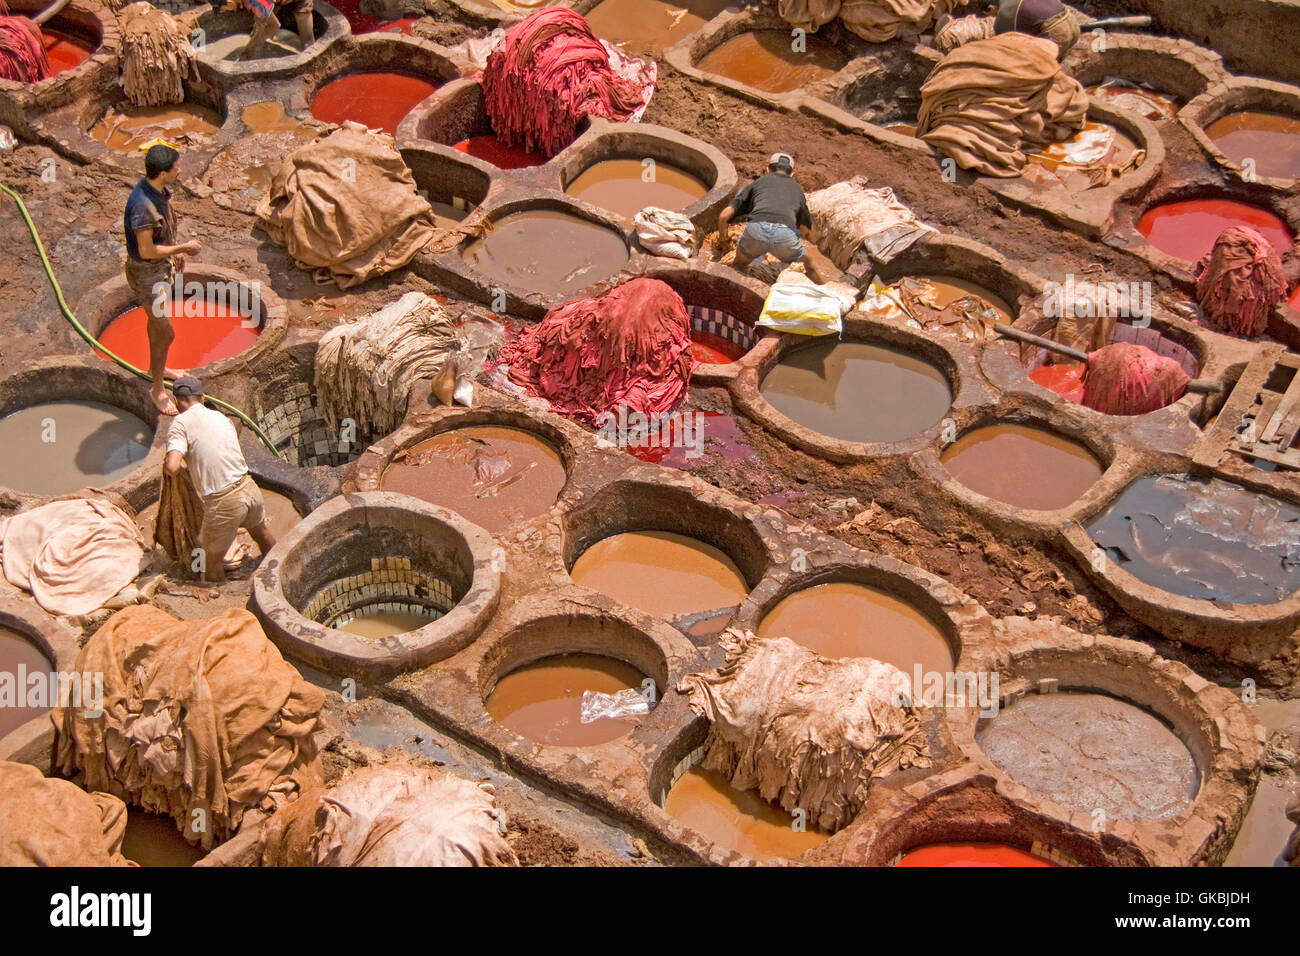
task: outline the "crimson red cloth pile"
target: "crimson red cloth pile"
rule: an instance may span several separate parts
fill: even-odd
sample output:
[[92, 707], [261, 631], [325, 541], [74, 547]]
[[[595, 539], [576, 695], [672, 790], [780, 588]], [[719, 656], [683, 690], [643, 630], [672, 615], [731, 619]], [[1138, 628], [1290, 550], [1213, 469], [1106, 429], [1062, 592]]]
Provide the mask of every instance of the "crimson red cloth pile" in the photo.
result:
[[1087, 407], [1111, 415], [1140, 415], [1163, 408], [1184, 396], [1189, 380], [1187, 373], [1177, 362], [1140, 345], [1122, 342], [1106, 346], [1090, 354], [1088, 365], [1083, 376], [1083, 404]]
[[524, 330], [517, 339], [501, 348], [500, 357], [512, 382], [548, 400], [556, 411], [593, 423], [598, 415], [624, 404], [628, 411], [654, 416], [669, 412], [686, 393], [693, 364], [689, 317], [681, 297], [667, 284], [657, 279], [637, 278], [600, 297], [572, 301], [551, 310], [541, 322]]
[[49, 65], [44, 46], [40, 27], [27, 17], [19, 16], [0, 16], [0, 78], [18, 82], [33, 83], [43, 80], [49, 75]]
[[501, 43], [489, 56], [482, 79], [485, 107], [495, 135], [508, 146], [554, 155], [573, 141], [580, 123], [590, 115], [618, 122], [629, 120], [648, 100], [646, 87], [612, 68], [609, 50], [593, 35], [583, 15], [563, 7], [545, 7], [509, 29]]
[[1244, 336], [1258, 336], [1266, 330], [1269, 313], [1286, 297], [1287, 285], [1279, 252], [1259, 233], [1248, 226], [1235, 226], [1223, 231], [1213, 248], [1196, 266], [1197, 297], [1207, 319], [1220, 330]]

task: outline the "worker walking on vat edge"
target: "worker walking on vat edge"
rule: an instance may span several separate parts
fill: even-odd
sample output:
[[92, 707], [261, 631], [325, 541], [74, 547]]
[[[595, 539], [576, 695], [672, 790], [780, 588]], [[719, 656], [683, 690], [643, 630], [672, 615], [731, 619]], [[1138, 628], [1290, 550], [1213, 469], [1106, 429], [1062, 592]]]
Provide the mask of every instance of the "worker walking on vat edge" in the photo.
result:
[[125, 277], [137, 303], [146, 313], [150, 357], [151, 399], [162, 414], [176, 415], [176, 407], [167, 394], [164, 377], [177, 378], [185, 372], [166, 368], [167, 354], [175, 336], [172, 320], [172, 291], [175, 274], [184, 270], [184, 255], [197, 255], [203, 248], [198, 240], [176, 245], [176, 222], [170, 205], [171, 193], [168, 186], [178, 178], [179, 151], [169, 146], [158, 143], [147, 150], [145, 158], [145, 176], [138, 181], [127, 200], [124, 216], [124, 227], [127, 255], [124, 267]]
[[221, 413], [203, 405], [203, 386], [196, 377], [184, 376], [173, 383], [173, 392], [181, 412], [172, 423], [168, 434], [165, 468], [168, 475], [176, 475], [183, 466], [188, 467], [195, 489], [202, 500], [203, 515], [198, 542], [204, 553], [203, 579], [212, 583], [225, 580], [223, 559], [242, 527], [247, 528], [264, 556], [275, 544], [275, 539], [267, 523], [262, 493], [250, 475], [234, 425]]
[[1062, 59], [1076, 44], [1081, 36], [1079, 22], [1060, 0], [1000, 0], [997, 4], [988, 8], [990, 14], [994, 15], [994, 31], [997, 35], [1013, 32], [1019, 32], [1051, 40], [1057, 44], [1060, 52], [1057, 58]]
[[[769, 172], [746, 186], [720, 215], [718, 224], [720, 247], [724, 253], [730, 245], [728, 230], [733, 218], [740, 217], [746, 221], [746, 226], [737, 243], [733, 267], [744, 274], [753, 260], [770, 253], [784, 264], [805, 260], [807, 253], [804, 241], [811, 229], [812, 221], [803, 189], [793, 177], [794, 159], [787, 153], [774, 153], [769, 160]], [[814, 279], [820, 281], [831, 276], [813, 275]], [[814, 261], [814, 272], [823, 272]]]
[[[281, 14], [291, 13], [294, 19], [302, 50], [306, 50], [315, 41], [314, 18], [314, 0], [283, 0], [277, 3], [272, 0], [226, 0], [224, 9], [235, 10], [242, 6], [253, 14], [255, 22], [247, 44], [238, 59], [245, 60], [252, 59], [266, 42], [278, 32], [282, 25]], [[222, 0], [213, 0], [213, 6], [222, 7]]]

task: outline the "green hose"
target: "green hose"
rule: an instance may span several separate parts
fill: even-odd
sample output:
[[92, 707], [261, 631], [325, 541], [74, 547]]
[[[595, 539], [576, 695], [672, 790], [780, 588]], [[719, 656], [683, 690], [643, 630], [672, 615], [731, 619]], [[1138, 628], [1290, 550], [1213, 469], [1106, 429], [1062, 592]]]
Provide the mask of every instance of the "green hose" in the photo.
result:
[[[36, 227], [21, 196], [6, 184], [0, 182], [0, 190], [14, 200], [33, 240], [47, 277], [54, 291], [61, 312], [83, 339], [94, 348], [120, 366], [143, 380], [151, 381], [149, 373], [134, 366], [102, 346], [98, 341], [78, 320], [67, 304]], [[267, 448], [278, 458], [283, 457], [260, 426], [242, 411], [216, 397], [206, 396], [204, 401], [235, 416], [251, 429]], [[164, 379], [165, 385], [172, 385], [171, 379]]]

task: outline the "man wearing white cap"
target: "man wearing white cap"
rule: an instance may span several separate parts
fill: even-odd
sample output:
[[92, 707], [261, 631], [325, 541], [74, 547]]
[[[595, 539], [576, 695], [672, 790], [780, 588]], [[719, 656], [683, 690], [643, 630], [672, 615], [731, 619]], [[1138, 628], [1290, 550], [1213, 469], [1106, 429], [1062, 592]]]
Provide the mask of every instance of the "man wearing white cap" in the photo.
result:
[[233, 425], [222, 413], [203, 405], [203, 386], [195, 376], [183, 376], [173, 382], [173, 393], [180, 413], [172, 423], [168, 434], [165, 467], [169, 475], [176, 475], [184, 463], [188, 468], [195, 488], [203, 502], [203, 516], [198, 542], [204, 553], [203, 578], [211, 583], [225, 580], [223, 559], [242, 527], [248, 530], [264, 555], [275, 545], [275, 539], [267, 524], [261, 491], [251, 477]]
[[801, 260], [805, 257], [804, 239], [811, 229], [812, 221], [803, 190], [793, 177], [794, 159], [787, 153], [774, 153], [769, 160], [769, 172], [745, 187], [719, 217], [719, 232], [723, 252], [729, 243], [728, 228], [733, 218], [741, 217], [748, 222], [737, 244], [733, 267], [745, 273], [751, 261], [769, 252], [784, 264]]

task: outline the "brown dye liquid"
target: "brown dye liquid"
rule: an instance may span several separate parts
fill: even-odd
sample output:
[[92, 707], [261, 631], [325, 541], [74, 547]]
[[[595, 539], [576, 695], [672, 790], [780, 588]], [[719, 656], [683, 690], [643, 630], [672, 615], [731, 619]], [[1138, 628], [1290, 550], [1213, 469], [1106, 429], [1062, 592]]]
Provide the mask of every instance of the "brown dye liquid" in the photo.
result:
[[728, 556], [715, 547], [678, 534], [654, 531], [621, 533], [597, 542], [579, 557], [569, 575], [575, 582], [655, 615], [666, 618], [697, 612], [737, 606], [745, 598], [749, 589], [740, 571]]
[[[234, 32], [218, 36], [208, 36], [205, 44], [196, 50], [197, 57], [210, 62], [220, 60], [234, 61], [239, 59], [247, 45], [250, 36], [249, 32]], [[254, 55], [252, 60], [260, 60], [278, 57], [292, 56], [302, 51], [301, 41], [295, 30], [280, 29], [264, 43]]]
[[1090, 814], [1100, 809], [1110, 819], [1138, 820], [1171, 817], [1192, 802], [1199, 788], [1199, 773], [1188, 747], [1161, 720], [1134, 705], [1103, 694], [1088, 692], [1062, 692], [1053, 694], [1032, 694], [1005, 708], [977, 733], [977, 742], [991, 760], [1018, 783], [1072, 811]]
[[618, 273], [627, 263], [629, 256], [625, 242], [616, 232], [579, 217], [552, 210], [530, 210], [509, 215], [493, 223], [485, 237], [474, 242], [464, 251], [464, 259], [469, 266], [493, 280], [526, 290], [550, 295], [573, 292]]
[[613, 694], [629, 688], [639, 690], [646, 678], [637, 668], [623, 661], [601, 655], [579, 653], [553, 656], [522, 667], [502, 677], [497, 683], [485, 704], [490, 716], [504, 727], [525, 738], [544, 745], [578, 747], [602, 744], [626, 735], [641, 721], [641, 717], [601, 718], [586, 724], [581, 723], [581, 701], [585, 691]]
[[1133, 112], [1152, 120], [1173, 119], [1182, 103], [1179, 98], [1156, 90], [1131, 84], [1113, 83], [1106, 85], [1099, 84], [1086, 89], [1089, 95], [1115, 107]]
[[48, 675], [53, 669], [52, 663], [42, 650], [26, 636], [16, 631], [0, 626], [0, 678], [10, 685], [15, 695], [13, 701], [5, 701], [0, 708], [0, 739], [28, 721], [36, 718], [49, 711], [51, 706], [36, 707], [16, 706], [21, 702], [26, 702], [28, 686], [25, 677], [21, 682], [19, 668], [23, 668], [26, 675], [37, 674]]
[[453, 228], [465, 219], [468, 214], [467, 210], [458, 208], [448, 203], [430, 201], [433, 211], [435, 225], [443, 229]]
[[974, 296], [998, 313], [999, 321], [1010, 323], [1013, 319], [1011, 307], [1003, 298], [981, 286], [963, 279], [951, 277], [921, 276], [933, 289], [933, 299], [937, 308], [943, 310], [956, 301], [967, 296]]
[[172, 818], [130, 807], [127, 813], [127, 822], [121, 850], [122, 855], [144, 867], [190, 867], [205, 855], [201, 847], [188, 843]]
[[255, 133], [294, 132], [310, 128], [301, 121], [286, 115], [282, 104], [278, 101], [263, 101], [246, 106], [241, 113], [241, 120], [248, 130]]
[[836, 582], [806, 588], [783, 599], [764, 617], [757, 630], [759, 638], [787, 637], [823, 656], [834, 658], [871, 658], [893, 664], [911, 678], [917, 665], [926, 673], [947, 673], [952, 670], [953, 658], [949, 644], [943, 635], [925, 615], [887, 592], [855, 583]]
[[1261, 176], [1293, 180], [1300, 176], [1300, 118], [1276, 113], [1256, 111], [1243, 111], [1228, 115], [1209, 125], [1205, 131], [1208, 136], [1231, 161], [1240, 165], [1247, 159], [1254, 160], [1256, 173]]
[[805, 36], [806, 52], [795, 53], [792, 49], [792, 37], [788, 31], [762, 30], [740, 34], [727, 40], [711, 51], [695, 65], [699, 70], [719, 75], [768, 93], [785, 93], [823, 81], [843, 68], [847, 60], [842, 52], [830, 44], [813, 36]]
[[382, 490], [407, 494], [450, 509], [493, 533], [501, 532], [549, 509], [556, 501], [567, 477], [559, 454], [539, 437], [521, 429], [493, 426], [476, 426], [453, 430], [410, 447], [402, 461], [389, 466], [381, 478]]
[[24, 408], [0, 418], [0, 447], [5, 449], [5, 461], [0, 466], [0, 485], [22, 491], [47, 495], [61, 495], [89, 486], [101, 487], [125, 477], [147, 456], [153, 437], [151, 430], [141, 419], [121, 409], [97, 402], [70, 401], [45, 403]]
[[777, 410], [799, 423], [826, 436], [857, 442], [893, 442], [916, 435], [938, 423], [951, 408], [952, 394], [946, 378], [938, 368], [901, 350], [862, 342], [830, 341], [804, 347], [786, 355], [762, 380], [761, 393]]
[[793, 859], [825, 842], [830, 835], [810, 828], [802, 832], [793, 829], [793, 817], [763, 799], [756, 791], [737, 791], [719, 772], [696, 767], [685, 772], [671, 788], [664, 803], [664, 810], [671, 816], [720, 847], [734, 850], [752, 857]]
[[1102, 466], [1085, 446], [1045, 430], [1013, 424], [1001, 424], [970, 431], [943, 452], [942, 462], [957, 481], [976, 493], [1023, 509], [1047, 511], [1066, 507], [1078, 500], [1102, 474]]
[[176, 106], [156, 107], [130, 107], [123, 112], [111, 107], [88, 133], [93, 139], [117, 151], [132, 152], [155, 139], [161, 138], [181, 146], [200, 147], [210, 143], [222, 124], [218, 114], [204, 107], [184, 103]]
[[627, 52], [635, 54], [656, 54], [689, 35], [730, 5], [735, 0], [687, 0], [677, 3], [660, 0], [602, 0], [586, 16], [589, 27], [596, 36], [609, 41]]
[[568, 194], [592, 204], [631, 218], [644, 207], [653, 206], [673, 211], [681, 211], [705, 195], [708, 189], [705, 183], [685, 171], [657, 160], [651, 168], [636, 159], [613, 159], [596, 163], [581, 172], [565, 189]]
[[436, 620], [433, 616], [407, 612], [382, 611], [364, 613], [343, 624], [338, 625], [336, 629], [370, 639], [382, 639], [416, 630]]

